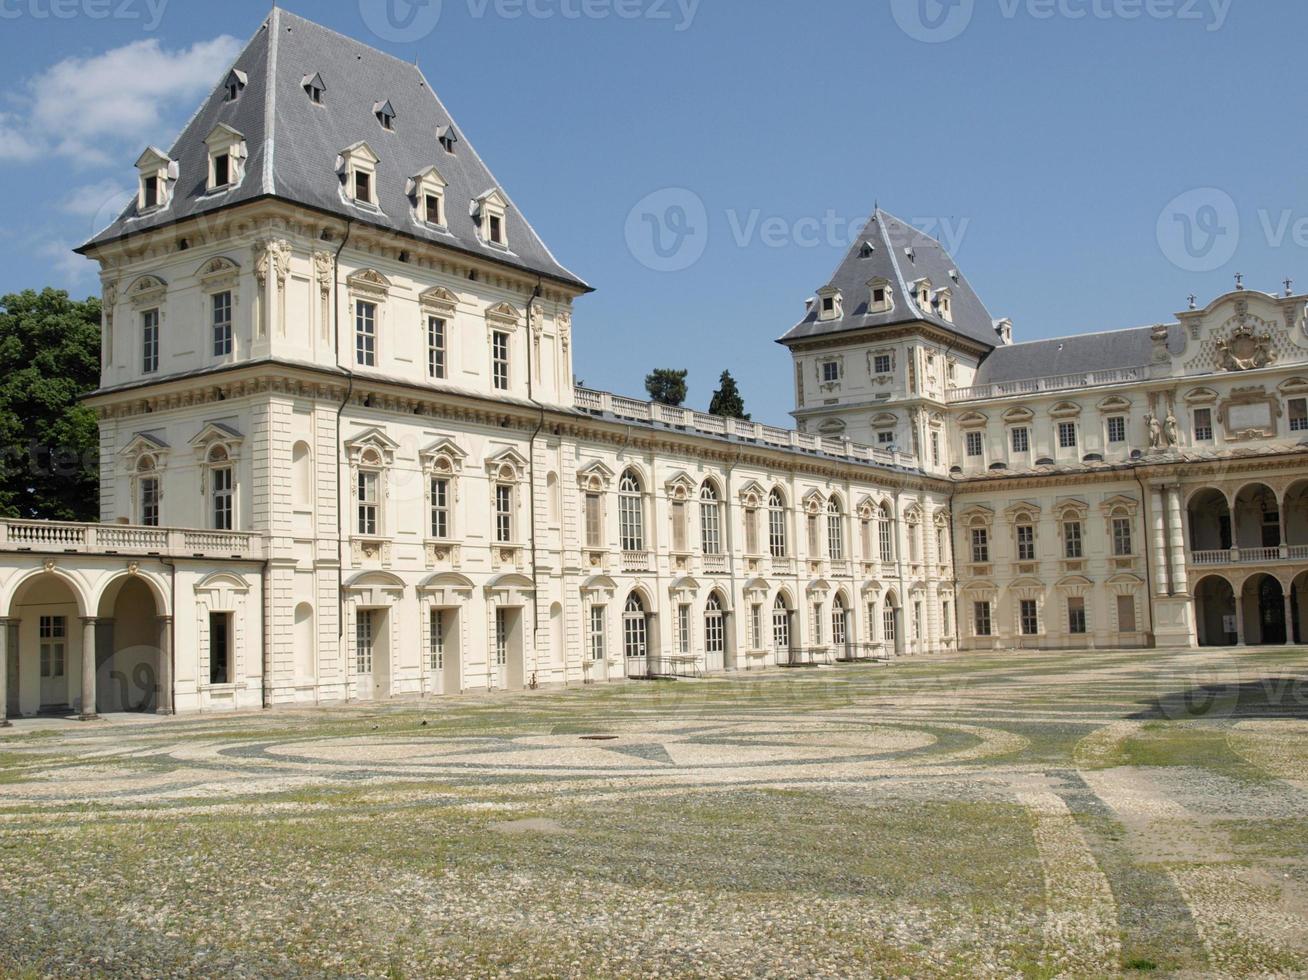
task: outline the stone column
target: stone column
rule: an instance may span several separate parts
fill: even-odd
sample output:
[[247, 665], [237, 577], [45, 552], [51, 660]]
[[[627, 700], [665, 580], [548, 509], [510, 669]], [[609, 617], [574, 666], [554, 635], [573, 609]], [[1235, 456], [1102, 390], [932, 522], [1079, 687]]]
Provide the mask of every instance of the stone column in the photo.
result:
[[82, 710], [79, 718], [83, 721], [97, 720], [96, 707], [96, 627], [98, 621], [94, 618], [84, 617], [82, 620], [83, 628], [82, 663]]
[[1293, 591], [1292, 589], [1285, 592], [1284, 596], [1285, 614], [1285, 625], [1286, 633], [1285, 646], [1295, 646], [1293, 617], [1294, 609], [1294, 602]]
[[158, 617], [159, 653], [158, 690], [156, 713], [160, 715], [170, 715], [174, 713], [173, 692], [173, 620], [170, 616]]
[[1244, 608], [1242, 591], [1235, 594], [1236, 642], [1238, 646], [1245, 646], [1245, 639]]
[[1169, 594], [1169, 559], [1167, 547], [1166, 515], [1162, 487], [1151, 487], [1150, 516], [1152, 527], [1153, 547], [1156, 555], [1155, 568], [1155, 594], [1160, 596]]
[[8, 695], [7, 691], [8, 671], [8, 621], [0, 618], [0, 728], [12, 727], [7, 718], [7, 703]]
[[1170, 527], [1169, 531], [1171, 558], [1172, 584], [1172, 594], [1188, 595], [1188, 585], [1186, 561], [1186, 547], [1183, 518], [1180, 501], [1180, 486], [1167, 487], [1168, 510]]

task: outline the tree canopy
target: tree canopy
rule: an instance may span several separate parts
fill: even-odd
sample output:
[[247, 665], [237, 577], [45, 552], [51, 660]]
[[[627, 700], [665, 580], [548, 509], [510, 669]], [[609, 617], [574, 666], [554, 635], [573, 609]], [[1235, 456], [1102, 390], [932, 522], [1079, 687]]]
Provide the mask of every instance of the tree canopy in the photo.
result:
[[94, 522], [99, 516], [98, 475], [98, 428], [95, 414], [78, 401], [99, 384], [101, 303], [98, 298], [73, 301], [65, 291], [48, 288], [39, 293], [29, 290], [0, 297], [0, 513], [10, 517]]
[[662, 404], [677, 407], [684, 405], [688, 393], [686, 381], [689, 370], [655, 369], [645, 378], [645, 386], [652, 400]]
[[708, 410], [711, 415], [745, 421], [751, 421], [751, 416], [745, 410], [745, 405], [735, 380], [729, 371], [723, 371], [718, 389], [713, 396]]

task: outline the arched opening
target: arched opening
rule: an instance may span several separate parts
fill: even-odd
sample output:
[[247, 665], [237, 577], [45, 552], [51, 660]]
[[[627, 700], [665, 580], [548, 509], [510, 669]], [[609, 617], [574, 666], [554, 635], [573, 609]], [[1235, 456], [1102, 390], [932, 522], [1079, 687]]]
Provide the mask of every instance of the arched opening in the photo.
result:
[[726, 668], [726, 653], [727, 641], [724, 603], [719, 593], [715, 591], [709, 597], [706, 603], [704, 622], [704, 631], [706, 658], [705, 671], [720, 671]]
[[310, 686], [316, 684], [317, 668], [317, 639], [315, 627], [315, 617], [312, 605], [308, 603], [299, 603], [294, 610], [294, 656], [297, 686]]
[[66, 715], [82, 705], [84, 608], [74, 586], [61, 576], [48, 572], [33, 576], [22, 583], [10, 601], [6, 667], [6, 715], [12, 717], [30, 717], [45, 713]]
[[845, 556], [844, 531], [844, 519], [840, 501], [834, 494], [827, 504], [828, 542], [828, 553], [831, 561], [843, 561]]
[[722, 555], [723, 547], [721, 528], [722, 523], [720, 498], [717, 489], [711, 481], [706, 481], [700, 489], [700, 515], [702, 552], [706, 557], [708, 564], [722, 565], [712, 560]]
[[1259, 574], [1246, 581], [1242, 594], [1244, 637], [1247, 645], [1284, 645], [1287, 640], [1287, 605], [1284, 590], [1280, 582], [1273, 575]]
[[560, 521], [561, 505], [561, 495], [558, 474], [552, 471], [547, 474], [546, 482], [548, 511], [548, 519], [552, 524], [556, 524]]
[[[552, 664], [560, 664], [563, 660], [563, 648], [564, 644], [563, 633], [563, 606], [555, 601], [550, 608], [550, 621], [548, 661]], [[540, 658], [538, 650], [538, 662]]]
[[643, 513], [642, 485], [638, 474], [631, 470], [626, 470], [619, 481], [619, 525], [621, 549], [628, 553], [645, 551], [645, 543]]
[[1304, 644], [1308, 635], [1308, 572], [1304, 572], [1295, 578], [1292, 584], [1291, 595], [1291, 625], [1293, 639], [1296, 644]]
[[292, 504], [297, 532], [303, 533], [311, 531], [315, 499], [312, 456], [309, 443], [297, 440], [292, 449]]
[[[1219, 490], [1208, 488], [1199, 491], [1190, 498], [1187, 506], [1191, 549], [1199, 562], [1203, 563], [1204, 553], [1227, 552], [1233, 547], [1233, 529], [1230, 510], [1226, 496]], [[1215, 560], [1225, 560], [1225, 555], [1214, 555]]]
[[623, 615], [623, 647], [628, 677], [650, 677], [649, 653], [650, 649], [649, 634], [649, 616], [644, 602], [638, 593], [632, 592], [626, 602]]
[[854, 658], [854, 652], [852, 644], [852, 632], [849, 606], [843, 592], [838, 592], [831, 605], [831, 636], [834, 655], [837, 659], [849, 661]]
[[792, 611], [784, 593], [779, 593], [774, 603], [772, 618], [772, 644], [776, 664], [788, 664], [792, 662], [793, 648]]
[[1286, 493], [1284, 503], [1285, 539], [1291, 549], [1290, 558], [1299, 561], [1308, 560], [1308, 481], [1303, 481], [1292, 485]]
[[1245, 550], [1280, 548], [1281, 540], [1281, 527], [1280, 508], [1275, 492], [1264, 484], [1252, 484], [1242, 488], [1235, 498], [1234, 517], [1236, 547]]
[[887, 651], [892, 651], [897, 656], [901, 656], [905, 651], [905, 640], [900, 603], [897, 593], [892, 589], [887, 592], [883, 605], [882, 616], [882, 635]]
[[97, 611], [96, 638], [96, 664], [97, 711], [101, 713], [136, 712], [158, 711], [161, 679], [165, 673], [161, 668], [161, 616], [165, 615], [149, 585], [138, 576], [122, 576], [110, 585], [102, 595]]
[[788, 556], [788, 540], [785, 497], [779, 488], [775, 488], [770, 492], [768, 505], [769, 549], [770, 556], [775, 559], [782, 559]]
[[1222, 576], [1210, 576], [1200, 581], [1195, 589], [1195, 599], [1197, 630], [1200, 646], [1212, 647], [1233, 646], [1237, 644], [1237, 626], [1235, 596], [1231, 584]]

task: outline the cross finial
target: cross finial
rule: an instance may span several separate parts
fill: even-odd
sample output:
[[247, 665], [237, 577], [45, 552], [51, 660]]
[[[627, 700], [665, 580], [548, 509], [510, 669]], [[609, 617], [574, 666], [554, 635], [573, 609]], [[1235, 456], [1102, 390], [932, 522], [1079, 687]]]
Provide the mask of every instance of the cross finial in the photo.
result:
[[1284, 281], [1285, 293], [1286, 297], [1289, 297], [1293, 295], [1293, 291], [1294, 279], [1288, 278]]
[[1244, 275], [1241, 273], [1237, 273], [1235, 276], [1236, 287], [1239, 291], [1244, 289]]
[[1195, 310], [1197, 307], [1197, 296], [1194, 294], [1190, 294], [1188, 298], [1189, 308], [1191, 310]]

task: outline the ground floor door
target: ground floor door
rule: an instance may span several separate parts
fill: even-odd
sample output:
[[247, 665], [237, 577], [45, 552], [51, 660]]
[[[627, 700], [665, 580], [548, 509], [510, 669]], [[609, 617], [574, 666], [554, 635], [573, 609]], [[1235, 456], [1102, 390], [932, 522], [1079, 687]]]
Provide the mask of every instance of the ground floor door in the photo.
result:
[[41, 616], [39, 629], [40, 703], [42, 711], [67, 708], [68, 702], [67, 654], [68, 650], [67, 618], [63, 616]]
[[428, 692], [434, 696], [459, 693], [461, 688], [458, 676], [461, 660], [459, 637], [459, 611], [455, 609], [432, 609], [430, 616], [430, 648], [428, 662]]
[[709, 672], [725, 670], [726, 642], [725, 616], [720, 602], [715, 596], [709, 599], [705, 620], [705, 642], [706, 658], [705, 669]]
[[386, 629], [388, 613], [385, 609], [368, 609], [358, 611], [356, 621], [356, 695], [359, 700], [379, 700], [390, 697], [390, 654]]

